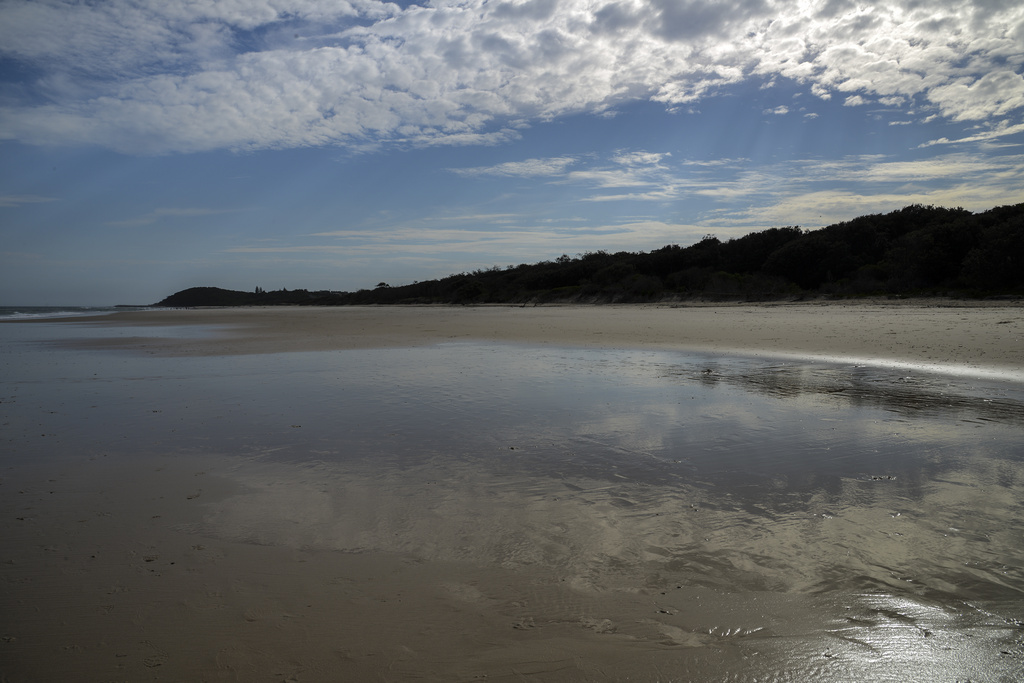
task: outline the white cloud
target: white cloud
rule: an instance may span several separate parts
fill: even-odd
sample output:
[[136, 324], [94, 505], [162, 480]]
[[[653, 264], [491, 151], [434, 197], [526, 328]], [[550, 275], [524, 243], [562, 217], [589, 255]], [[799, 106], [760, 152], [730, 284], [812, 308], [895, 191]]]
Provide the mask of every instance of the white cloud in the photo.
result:
[[659, 166], [662, 161], [672, 155], [669, 153], [654, 153], [642, 151], [634, 152], [619, 152], [613, 159], [614, 162], [625, 166]]
[[40, 75], [7, 91], [0, 107], [0, 137], [38, 144], [97, 144], [129, 153], [338, 145], [356, 148], [394, 141], [416, 144], [492, 144], [514, 138], [516, 125], [573, 112], [608, 114], [620, 103], [648, 98], [674, 108], [713, 95], [719, 87], [751, 78], [796, 80], [823, 100], [842, 93], [848, 106], [872, 100], [893, 108], [915, 103], [936, 109], [947, 119], [993, 124], [1024, 107], [1024, 7], [1016, 3], [898, 2], [857, 6], [823, 0], [577, 0], [509, 2], [442, 0], [406, 8], [373, 0], [226, 0], [222, 2], [128, 0], [82, 3], [71, 0], [8, 0], [0, 5], [0, 57], [15, 60]]
[[945, 137], [922, 143], [919, 147], [924, 148], [936, 145], [949, 144], [955, 144], [979, 142], [990, 142], [999, 138], [1016, 134], [1024, 133], [1024, 124], [1020, 124], [1010, 125], [1005, 123], [992, 129], [959, 139], [951, 140]]
[[[584, 198], [584, 201], [618, 201], [622, 200], [661, 201], [672, 198], [675, 194], [676, 181], [674, 172], [666, 163], [672, 155], [668, 153], [653, 153], [644, 151], [630, 152], [619, 151], [611, 159], [612, 165], [596, 163], [586, 168], [572, 170], [565, 176], [564, 183], [593, 188], [595, 192]], [[630, 191], [610, 193], [606, 191], [624, 189]]]
[[[580, 157], [563, 166], [562, 157], [471, 170], [482, 174], [494, 169], [516, 169], [527, 193], [531, 182], [550, 186], [553, 179], [561, 193], [556, 212], [536, 212], [534, 205], [497, 213], [480, 212], [477, 206], [439, 208], [435, 214], [391, 215], [385, 222], [287, 237], [271, 244], [254, 241], [232, 247], [228, 252], [272, 260], [332, 258], [345, 261], [384, 258], [388, 261], [438, 259], [430, 271], [416, 277], [435, 277], [469, 268], [523, 262], [595, 250], [649, 250], [672, 243], [689, 244], [710, 232], [724, 239], [779, 225], [823, 226], [863, 214], [888, 212], [913, 203], [959, 206], [975, 211], [1024, 200], [1024, 155], [987, 156], [978, 152], [935, 153], [921, 152], [911, 161], [882, 154], [848, 156], [832, 160], [806, 159], [759, 165], [747, 159], [690, 160], [672, 157], [658, 152], [618, 150], [610, 158]], [[644, 208], [628, 207], [630, 215], [616, 214], [618, 201], [658, 201], [686, 208], [686, 222], [647, 215]], [[529, 174], [528, 168], [552, 170], [553, 175]], [[394, 275], [375, 275], [374, 283], [383, 277], [392, 282]]]
[[955, 120], [978, 120], [1003, 115], [1011, 111], [1024, 107], [1024, 76], [1004, 69], [985, 74], [976, 80], [966, 77], [951, 83], [935, 87], [930, 93], [930, 98], [939, 105], [944, 114]]
[[0, 208], [13, 208], [28, 204], [44, 203], [48, 202], [57, 201], [56, 198], [34, 195], [0, 195]]
[[[873, 206], [871, 197], [879, 196], [901, 206], [914, 203], [956, 205], [975, 210], [1022, 201], [1019, 187], [1024, 187], [1024, 155], [1003, 154], [991, 157], [982, 151], [937, 154], [909, 160], [879, 154], [851, 156], [826, 161], [809, 159], [758, 165], [746, 159], [676, 160], [669, 154], [641, 151], [633, 152], [619, 151], [608, 160], [593, 157], [538, 159], [496, 165], [492, 167], [455, 170], [468, 177], [502, 175], [538, 179], [564, 188], [563, 204], [624, 201], [665, 203], [709, 200], [722, 205], [741, 202], [752, 207], [780, 207], [772, 210], [780, 217], [790, 208], [802, 217], [813, 213], [808, 207], [825, 195], [845, 198], [839, 204], [847, 213], [837, 210], [828, 214], [831, 221], [845, 220], [865, 207]], [[1003, 136], [1024, 132], [1023, 124], [1001, 128]], [[979, 134], [964, 141], [985, 141], [993, 139], [992, 134]], [[755, 230], [765, 226], [743, 218], [742, 223]], [[749, 215], [761, 215], [769, 209], [752, 208]], [[951, 143], [947, 140], [930, 144]]]
[[111, 221], [106, 224], [115, 227], [140, 227], [153, 224], [165, 218], [184, 218], [215, 215], [227, 213], [229, 211], [223, 210], [217, 210], [198, 208], [158, 208], [148, 213], [135, 218], [118, 221]]
[[508, 162], [486, 167], [478, 167], [459, 169], [448, 169], [459, 175], [472, 177], [477, 176], [532, 177], [554, 176], [564, 174], [567, 168], [576, 162], [575, 157], [557, 157], [544, 159], [531, 159], [515, 162]]
[[336, 242], [322, 241], [312, 244], [288, 244], [276, 246], [239, 246], [226, 249], [227, 253], [257, 254], [269, 257], [287, 255], [334, 255], [348, 259], [386, 256], [388, 260], [452, 254], [463, 257], [451, 272], [467, 267], [467, 256], [478, 259], [478, 265], [483, 268], [496, 263], [531, 261], [564, 253], [576, 254], [588, 251], [654, 249], [670, 243], [687, 243], [697, 241], [707, 229], [685, 224], [676, 224], [655, 220], [629, 220], [618, 223], [599, 223], [582, 227], [554, 227], [546, 222], [540, 223], [524, 220], [518, 224], [500, 229], [474, 230], [443, 228], [426, 228], [421, 225], [398, 225], [387, 231], [354, 230], [320, 235], [341, 240]]
[[745, 230], [784, 224], [799, 224], [807, 227], [822, 226], [867, 213], [891, 211], [913, 203], [946, 206], [959, 206], [974, 211], [1022, 201], [1020, 188], [1024, 186], [1024, 155], [985, 156], [981, 154], [953, 153], [911, 161], [898, 161], [882, 155], [853, 156], [832, 161], [794, 161], [707, 179], [703, 187], [693, 186], [688, 191], [719, 198], [725, 203], [742, 195], [749, 209], [725, 209], [713, 215], [720, 224], [740, 226]]

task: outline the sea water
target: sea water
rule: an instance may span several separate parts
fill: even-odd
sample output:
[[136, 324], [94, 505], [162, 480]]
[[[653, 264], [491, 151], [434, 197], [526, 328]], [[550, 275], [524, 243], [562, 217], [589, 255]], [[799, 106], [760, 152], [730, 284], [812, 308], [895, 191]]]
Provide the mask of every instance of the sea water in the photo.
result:
[[119, 306], [0, 306], [0, 320], [17, 320], [76, 317], [102, 315], [120, 311], [144, 310], [144, 307]]
[[[131, 330], [35, 323], [0, 326], [4, 468], [40, 459], [209, 453], [211, 462], [226, 463], [245, 493], [211, 504], [201, 533], [252, 543], [357, 552], [381, 551], [509, 569], [547, 567], [581, 595], [653, 595], [662, 634], [687, 634], [740, 650], [728, 673], [739, 680], [1013, 680], [1024, 668], [1024, 389], [1017, 383], [874, 366], [661, 351], [601, 350], [489, 343], [454, 343], [425, 347], [166, 359], [128, 351], [74, 349], [74, 338], [135, 333]], [[622, 617], [622, 633], [644, 621]], [[178, 334], [173, 327], [146, 334]]]

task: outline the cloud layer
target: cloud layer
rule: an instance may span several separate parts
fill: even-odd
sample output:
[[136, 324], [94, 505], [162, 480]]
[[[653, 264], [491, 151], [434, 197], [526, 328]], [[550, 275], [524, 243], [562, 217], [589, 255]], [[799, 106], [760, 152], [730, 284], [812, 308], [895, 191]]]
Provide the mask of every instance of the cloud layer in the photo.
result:
[[750, 79], [796, 81], [820, 98], [900, 108], [991, 128], [1024, 105], [1024, 7], [1014, 0], [864, 3], [841, 0], [528, 0], [524, 2], [445, 0], [407, 7], [370, 0], [226, 0], [214, 3], [189, 0], [6, 0], [0, 7], [0, 137], [38, 144], [95, 144], [131, 154], [335, 145], [356, 148], [391, 142], [410, 144], [486, 144], [510, 139], [528, 122], [578, 112], [604, 113], [632, 100], [651, 100], [678, 108], [714, 94], [718, 88]]

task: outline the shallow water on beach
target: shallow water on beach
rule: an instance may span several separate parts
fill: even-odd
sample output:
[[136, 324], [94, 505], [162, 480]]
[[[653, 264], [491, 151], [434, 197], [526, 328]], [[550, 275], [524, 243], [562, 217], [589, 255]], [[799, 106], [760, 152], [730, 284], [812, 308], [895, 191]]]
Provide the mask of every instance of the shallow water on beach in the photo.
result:
[[[429, 347], [237, 356], [164, 358], [124, 351], [76, 350], [37, 342], [84, 335], [84, 328], [35, 324], [2, 327], [0, 408], [5, 470], [45, 461], [103, 457], [201, 457], [239, 489], [203, 503], [203, 518], [184, 532], [231, 541], [318, 551], [377, 552], [551, 577], [529, 600], [484, 583], [452, 589], [481, 609], [501, 610], [523, 631], [572, 622], [624, 649], [614, 676], [645, 680], [1015, 680], [1024, 667], [1024, 387], [1012, 383], [877, 367], [669, 352], [461, 343]], [[706, 653], [652, 669], [628, 650], [638, 642]], [[180, 333], [159, 327], [146, 335]]]

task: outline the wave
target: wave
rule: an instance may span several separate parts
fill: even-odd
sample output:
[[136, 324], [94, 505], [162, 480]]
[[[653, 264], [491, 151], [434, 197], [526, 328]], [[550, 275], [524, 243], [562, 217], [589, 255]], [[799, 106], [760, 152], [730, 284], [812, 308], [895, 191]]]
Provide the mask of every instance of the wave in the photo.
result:
[[139, 310], [143, 307], [87, 306], [0, 306], [0, 320], [53, 318], [101, 315], [118, 311]]

